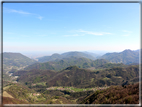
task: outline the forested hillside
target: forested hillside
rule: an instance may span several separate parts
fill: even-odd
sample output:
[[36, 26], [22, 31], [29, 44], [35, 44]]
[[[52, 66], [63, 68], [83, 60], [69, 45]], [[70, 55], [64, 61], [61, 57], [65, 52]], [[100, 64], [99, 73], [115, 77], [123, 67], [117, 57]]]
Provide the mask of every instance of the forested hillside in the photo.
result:
[[[139, 80], [139, 65], [135, 62], [133, 62], [138, 54], [134, 53], [129, 50], [126, 50], [120, 53], [113, 53], [108, 54], [108, 61], [104, 58], [105, 59], [100, 59], [92, 60], [91, 57], [78, 52], [59, 54], [54, 54], [48, 58], [48, 62], [43, 62], [43, 63], [35, 61], [21, 54], [16, 53], [10, 53], [4, 54], [4, 67], [7, 67], [7, 69], [4, 68], [5, 71], [3, 75], [4, 80], [3, 83], [3, 91], [4, 89], [3, 98], [3, 103], [5, 104], [9, 103], [14, 104], [107, 104], [125, 104], [123, 103], [132, 104], [138, 104], [138, 84], [136, 84]], [[124, 60], [119, 63], [119, 58]], [[112, 59], [114, 58], [118, 61], [113, 60], [109, 60], [109, 58]], [[126, 59], [126, 65], [124, 64]], [[123, 57], [122, 59], [121, 54]], [[139, 51], [134, 51], [137, 52]]]
[[139, 62], [139, 49], [138, 51], [126, 50], [122, 51], [124, 52], [116, 53], [117, 52], [111, 53], [107, 53], [101, 57], [99, 58], [105, 59], [111, 62], [116, 63], [132, 64], [134, 63], [138, 64]]
[[74, 57], [81, 58], [86, 58], [94, 60], [97, 59], [91, 55], [81, 52], [74, 51], [76, 52], [68, 52], [61, 54], [54, 54], [50, 56], [46, 56], [38, 58], [37, 58], [39, 62], [46, 62], [51, 61], [60, 60], [64, 58]]
[[92, 95], [90, 95], [84, 99], [81, 103], [82, 104], [139, 104], [139, 83], [136, 83], [138, 84], [123, 86], [125, 87], [119, 86], [111, 86], [110, 88], [103, 90], [94, 92]]
[[[62, 70], [59, 72], [57, 72], [49, 70], [39, 70], [35, 69], [28, 71], [19, 71], [13, 74], [14, 76], [18, 76], [20, 77], [16, 80], [19, 82], [23, 82], [21, 83], [26, 84], [29, 86], [32, 86], [32, 84], [37, 84], [38, 87], [38, 83], [44, 83], [43, 87], [60, 86], [67, 86], [80, 87], [78, 88], [85, 87], [83, 88], [100, 86], [99, 87], [106, 85], [108, 86], [113, 85], [121, 85], [124, 83], [128, 84], [130, 81], [132, 84], [133, 79], [137, 78], [139, 75], [139, 66], [137, 65], [132, 65], [134, 66], [122, 67], [115, 67], [102, 70], [95, 70], [95, 71], [84, 69], [79, 68], [75, 66], [71, 66], [66, 68], [67, 69]], [[139, 81], [134, 81], [137, 82]], [[42, 88], [42, 85], [41, 86]]]
[[25, 56], [20, 53], [14, 53], [7, 52], [3, 53], [3, 71], [6, 72], [11, 70], [14, 69], [16, 70], [17, 68], [17, 70], [21, 68], [25, 68], [24, 67], [32, 64], [36, 62], [35, 60], [31, 59], [26, 56]]
[[51, 61], [43, 63], [36, 63], [25, 68], [25, 70], [36, 69], [48, 70], [52, 70], [59, 71], [64, 69], [70, 66], [76, 66], [80, 68], [93, 69], [91, 70], [106, 68], [110, 68], [116, 66], [127, 66], [121, 63], [117, 64], [115, 63], [111, 63], [108, 61], [104, 59], [101, 59], [93, 60], [85, 58], [69, 57], [70, 58], [65, 58], [61, 60]]
[[36, 61], [27, 57], [28, 56], [25, 56], [20, 53], [12, 53], [8, 52], [10, 53], [6, 52], [4, 53], [3, 54], [3, 64], [7, 66], [15, 66], [19, 67], [29, 65], [35, 63]]

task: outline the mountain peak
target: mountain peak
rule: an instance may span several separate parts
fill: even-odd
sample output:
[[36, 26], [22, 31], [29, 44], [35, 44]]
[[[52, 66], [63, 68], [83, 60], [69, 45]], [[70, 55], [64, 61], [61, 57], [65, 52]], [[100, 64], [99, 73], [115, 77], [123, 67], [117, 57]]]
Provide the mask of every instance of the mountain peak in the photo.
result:
[[68, 67], [64, 70], [71, 70], [80, 69], [76, 66], [71, 66], [69, 67]]
[[53, 53], [55, 54], [52, 54], [52, 56], [59, 56], [61, 55], [57, 53]]
[[129, 49], [125, 49], [125, 50], [121, 52], [133, 52], [133, 51]]
[[116, 63], [121, 63], [128, 64], [135, 63], [139, 63], [139, 53], [137, 51], [133, 51], [129, 49], [127, 49], [123, 51], [118, 53], [107, 53], [100, 58], [105, 59], [111, 62]]

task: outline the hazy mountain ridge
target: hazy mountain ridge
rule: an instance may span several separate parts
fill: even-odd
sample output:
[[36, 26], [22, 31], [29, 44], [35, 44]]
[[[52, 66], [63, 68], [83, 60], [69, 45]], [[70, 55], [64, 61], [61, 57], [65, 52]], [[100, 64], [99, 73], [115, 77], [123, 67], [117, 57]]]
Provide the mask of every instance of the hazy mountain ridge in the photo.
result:
[[67, 58], [73, 56], [75, 57], [82, 58], [80, 57], [87, 58], [92, 60], [97, 59], [91, 55], [81, 52], [76, 51], [74, 52], [68, 52], [61, 54], [64, 58]]
[[101, 59], [93, 60], [85, 58], [70, 57], [68, 58], [64, 58], [60, 60], [46, 62], [44, 63], [37, 63], [29, 66], [25, 68], [25, 70], [36, 69], [51, 70], [59, 71], [64, 69], [70, 66], [76, 66], [80, 68], [87, 68], [85, 69], [90, 68], [96, 69], [101, 68], [99, 69], [104, 68], [110, 68], [114, 66], [124, 66], [122, 65], [126, 66], [123, 64], [119, 64], [111, 63], [108, 61], [104, 59]]
[[96, 59], [96, 58], [88, 54], [81, 52], [73, 51], [75, 52], [68, 52], [61, 54], [54, 54], [50, 56], [46, 56], [38, 58], [37, 58], [39, 62], [45, 62], [59, 60], [65, 58], [73, 57], [82, 58], [80, 57], [91, 59], [93, 60]]
[[88, 54], [96, 58], [96, 59], [102, 56], [101, 54], [97, 54], [92, 52], [89, 52], [85, 51], [84, 53]]
[[111, 62], [116, 63], [121, 63], [128, 64], [137, 63], [138, 65], [139, 61], [139, 51], [137, 50], [138, 51], [134, 51], [127, 49], [129, 50], [125, 50], [121, 52], [117, 53], [116, 52], [112, 53], [107, 53], [99, 58], [105, 59]]
[[53, 54], [50, 56], [45, 56], [37, 58], [38, 60], [38, 62], [44, 62], [53, 61], [57, 59], [62, 59], [62, 56], [59, 54]]
[[115, 63], [119, 63], [130, 64], [134, 63], [138, 64], [139, 62], [139, 55], [140, 49], [136, 50], [133, 50], [133, 51], [129, 49], [127, 49], [121, 52], [115, 52], [107, 53], [103, 55], [100, 55], [93, 53], [85, 51], [86, 52], [78, 52], [76, 51], [72, 52], [68, 52], [61, 54], [54, 54], [50, 56], [46, 56], [38, 58], [38, 61], [41, 62], [56, 61], [56, 60], [58, 61], [64, 58], [68, 58], [73, 56], [76, 57], [81, 58], [79, 57], [87, 58], [92, 60], [101, 59], [105, 59], [111, 62]]

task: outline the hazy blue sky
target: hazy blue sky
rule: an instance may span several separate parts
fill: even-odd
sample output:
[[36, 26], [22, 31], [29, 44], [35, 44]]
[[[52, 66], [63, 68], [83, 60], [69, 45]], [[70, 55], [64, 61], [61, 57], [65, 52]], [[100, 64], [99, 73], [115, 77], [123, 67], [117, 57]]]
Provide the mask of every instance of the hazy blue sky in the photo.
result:
[[140, 48], [140, 3], [4, 3], [3, 6], [3, 48], [4, 52], [33, 52], [40, 51], [38, 52], [48, 51], [52, 52], [65, 51], [83, 51], [94, 50], [117, 51], [122, 51], [126, 49], [136, 50]]

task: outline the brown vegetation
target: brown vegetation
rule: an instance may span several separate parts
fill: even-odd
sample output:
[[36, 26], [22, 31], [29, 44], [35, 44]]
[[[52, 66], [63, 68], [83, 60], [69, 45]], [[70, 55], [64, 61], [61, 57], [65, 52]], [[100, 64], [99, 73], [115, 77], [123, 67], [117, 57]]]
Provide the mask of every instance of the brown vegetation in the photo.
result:
[[123, 86], [125, 87], [119, 86], [112, 86], [109, 88], [101, 91], [97, 91], [93, 94], [84, 99], [81, 103], [84, 104], [139, 104], [139, 83], [136, 83], [138, 84]]
[[2, 103], [5, 104], [28, 104], [28, 102], [26, 102], [26, 101], [13, 98], [6, 97], [2, 97]]

